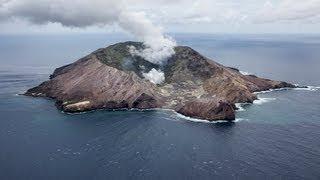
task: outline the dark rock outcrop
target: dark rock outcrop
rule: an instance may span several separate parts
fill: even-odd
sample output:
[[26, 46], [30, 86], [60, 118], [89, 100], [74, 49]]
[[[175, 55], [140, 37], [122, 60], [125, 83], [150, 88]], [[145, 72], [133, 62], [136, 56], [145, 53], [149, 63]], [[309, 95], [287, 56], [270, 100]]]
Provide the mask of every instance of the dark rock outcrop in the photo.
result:
[[[55, 99], [57, 107], [67, 112], [78, 112], [99, 109], [128, 109], [135, 108], [139, 109], [160, 108], [172, 109], [187, 116], [210, 120], [235, 120], [235, 103], [242, 103], [246, 102], [251, 103], [257, 98], [254, 92], [287, 87], [291, 88], [296, 86], [285, 82], [275, 81], [261, 78], [251, 75], [242, 75], [238, 69], [234, 68], [226, 67], [203, 56], [189, 47], [179, 46], [175, 48], [175, 53], [164, 66], [157, 65], [147, 61], [140, 57], [131, 55], [129, 51], [129, 46], [134, 46], [138, 49], [143, 47], [143, 43], [133, 42], [126, 42], [108, 46], [110, 47], [100, 49], [81, 59], [73, 63], [56, 69], [48, 81], [44, 82], [38, 86], [28, 90], [25, 94], [29, 96], [42, 97], [49, 97]], [[149, 72], [152, 69], [162, 70], [165, 74], [165, 81], [159, 85], [154, 84], [144, 78], [143, 73]]]
[[235, 118], [235, 111], [233, 107], [229, 102], [221, 100], [218, 100], [214, 98], [200, 98], [188, 102], [180, 109], [177, 112], [182, 114], [186, 116], [203, 119], [209, 120], [213, 120], [213, 119], [217, 120], [221, 119], [226, 120], [234, 120]]

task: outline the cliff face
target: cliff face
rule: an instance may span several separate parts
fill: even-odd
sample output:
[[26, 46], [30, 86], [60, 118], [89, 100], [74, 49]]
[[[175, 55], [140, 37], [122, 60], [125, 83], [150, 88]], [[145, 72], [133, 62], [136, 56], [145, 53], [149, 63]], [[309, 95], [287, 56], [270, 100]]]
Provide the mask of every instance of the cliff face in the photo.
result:
[[[285, 82], [275, 81], [264, 79], [251, 75], [243, 75], [236, 69], [226, 67], [211, 60], [204, 57], [189, 47], [179, 46], [175, 48], [175, 55], [171, 57], [165, 65], [161, 66], [147, 61], [137, 56], [132, 56], [129, 51], [129, 46], [133, 46], [138, 49], [143, 47], [142, 43], [132, 42], [114, 44], [106, 48], [100, 49], [81, 59], [73, 63], [56, 69], [48, 81], [44, 82], [38, 86], [28, 90], [25, 94], [31, 96], [49, 97], [55, 99], [57, 107], [68, 112], [75, 112], [99, 109], [112, 109], [135, 108], [141, 109], [158, 108], [172, 109], [187, 116], [211, 120], [235, 120], [234, 104], [246, 102], [251, 103], [257, 98], [253, 92], [286, 87], [294, 87], [294, 85]], [[162, 84], [156, 85], [144, 78], [143, 73], [148, 73], [151, 69], [155, 69], [163, 71], [165, 75], [165, 80]]]

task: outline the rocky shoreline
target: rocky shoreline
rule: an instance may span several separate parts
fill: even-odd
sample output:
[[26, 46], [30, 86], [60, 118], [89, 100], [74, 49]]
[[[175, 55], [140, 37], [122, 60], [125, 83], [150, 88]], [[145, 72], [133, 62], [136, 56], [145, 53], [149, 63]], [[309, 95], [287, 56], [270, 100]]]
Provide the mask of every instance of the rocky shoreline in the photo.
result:
[[[80, 112], [101, 109], [111, 110], [118, 109], [151, 109], [158, 108], [171, 109], [186, 116], [196, 118], [212, 121], [221, 120], [226, 120], [231, 121], [235, 119], [235, 112], [236, 108], [235, 103], [251, 103], [258, 98], [253, 92], [265, 91], [270, 89], [291, 88], [297, 87], [289, 83], [260, 78], [253, 75], [242, 75], [239, 70], [235, 68], [226, 67], [203, 56], [189, 47], [183, 46], [177, 46], [175, 49], [175, 55], [168, 59], [167, 63], [163, 65], [154, 64], [138, 56], [132, 55], [129, 51], [129, 47], [133, 46], [137, 49], [142, 48], [142, 43], [134, 42], [125, 42], [112, 45], [106, 48], [102, 48], [79, 60], [71, 64], [56, 69], [48, 81], [43, 82], [38, 86], [28, 90], [24, 95], [36, 97], [48, 97], [54, 99], [58, 108], [66, 112]], [[144, 74], [154, 69], [164, 73], [165, 79], [161, 84], [154, 84], [145, 78]]]

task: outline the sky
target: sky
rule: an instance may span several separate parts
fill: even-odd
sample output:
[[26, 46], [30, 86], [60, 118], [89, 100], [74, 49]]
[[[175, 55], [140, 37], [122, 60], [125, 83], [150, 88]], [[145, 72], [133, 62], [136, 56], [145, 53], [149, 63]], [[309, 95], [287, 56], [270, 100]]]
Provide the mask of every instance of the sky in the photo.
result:
[[19, 34], [30, 33], [115, 33], [128, 32], [137, 36], [141, 36], [137, 30], [147, 26], [146, 32], [142, 33], [156, 32], [152, 25], [164, 32], [177, 33], [248, 33], [252, 34], [259, 33], [300, 33], [307, 34], [320, 32], [320, 0], [212, 0], [159, 0], [155, 1], [145, 0], [75, 0], [71, 1], [63, 0], [0, 0], [0, 34], [15, 33]]

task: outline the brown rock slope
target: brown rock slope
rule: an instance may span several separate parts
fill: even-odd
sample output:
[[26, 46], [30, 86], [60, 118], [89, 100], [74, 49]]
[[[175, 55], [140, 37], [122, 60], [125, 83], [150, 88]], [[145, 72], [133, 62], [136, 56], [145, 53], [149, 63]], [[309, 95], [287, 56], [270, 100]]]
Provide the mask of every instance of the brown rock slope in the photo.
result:
[[[57, 107], [68, 112], [77, 112], [98, 109], [127, 109], [136, 108], [140, 109], [161, 108], [172, 109], [187, 116], [211, 120], [235, 120], [235, 103], [241, 103], [246, 102], [251, 103], [258, 97], [252, 92], [295, 86], [289, 83], [264, 79], [251, 75], [243, 75], [236, 69], [226, 67], [211, 60], [204, 57], [192, 49], [188, 47], [179, 46], [175, 48], [175, 55], [170, 58], [165, 66], [161, 66], [148, 62], [140, 57], [132, 56], [129, 52], [129, 46], [134, 46], [138, 49], [143, 47], [142, 43], [132, 42], [114, 44], [106, 48], [100, 49], [81, 59], [73, 63], [56, 69], [48, 81], [44, 82], [38, 86], [28, 90], [25, 94], [29, 96], [42, 97], [49, 97], [55, 99]], [[165, 82], [159, 85], [156, 85], [145, 79], [142, 74], [151, 70], [152, 68], [161, 69], [165, 74]]]

